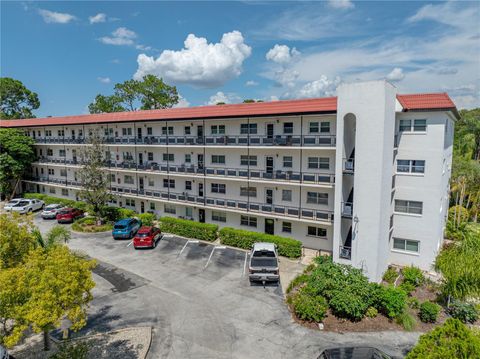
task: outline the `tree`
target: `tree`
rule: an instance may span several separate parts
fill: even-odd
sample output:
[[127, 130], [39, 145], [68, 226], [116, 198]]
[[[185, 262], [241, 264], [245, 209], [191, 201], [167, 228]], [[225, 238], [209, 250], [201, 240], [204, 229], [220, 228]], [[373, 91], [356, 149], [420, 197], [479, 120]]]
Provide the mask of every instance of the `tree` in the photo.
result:
[[[0, 272], [8, 268], [12, 268], [20, 265], [31, 250], [33, 250], [36, 244], [34, 236], [32, 234], [34, 227], [31, 218], [27, 216], [21, 216], [18, 214], [15, 213], [11, 214], [0, 214]], [[0, 307], [2, 306], [0, 301]]]
[[48, 250], [52, 248], [56, 245], [62, 243], [67, 243], [71, 238], [71, 234], [69, 230], [64, 226], [56, 225], [47, 232], [45, 236], [43, 236], [38, 228], [35, 228], [32, 232], [32, 234], [35, 239], [37, 245], [45, 250]]
[[19, 181], [36, 157], [35, 152], [33, 147], [34, 143], [33, 139], [26, 135], [20, 130], [8, 128], [0, 128], [0, 193], [4, 193], [8, 198], [14, 188], [13, 184], [17, 185]]
[[117, 83], [114, 87], [114, 94], [110, 96], [97, 95], [94, 102], [89, 105], [89, 109], [90, 113], [101, 113], [131, 111], [136, 111], [139, 104], [141, 109], [145, 110], [169, 108], [178, 103], [179, 97], [176, 87], [164, 83], [163, 79], [157, 77], [153, 75], [146, 75], [140, 80], [128, 80], [122, 83]]
[[105, 162], [106, 158], [104, 156], [106, 147], [103, 144], [102, 139], [96, 130], [89, 138], [89, 145], [84, 147], [80, 154], [83, 163], [82, 167], [78, 172], [82, 190], [78, 191], [78, 196], [91, 206], [94, 214], [97, 218], [101, 218], [102, 214], [102, 209], [106, 206], [108, 201], [111, 200], [112, 196], [109, 192], [109, 183], [107, 174], [104, 170]]
[[450, 318], [442, 325], [437, 327], [430, 332], [421, 336], [418, 343], [407, 355], [405, 359], [432, 359], [455, 358], [470, 358], [472, 359], [480, 357], [480, 335], [478, 331], [470, 329], [459, 320]]
[[34, 118], [32, 110], [39, 108], [40, 102], [37, 94], [26, 88], [21, 81], [6, 77], [2, 77], [0, 80], [0, 119], [15, 119]]
[[455, 126], [455, 154], [463, 156], [475, 160], [480, 160], [480, 108], [476, 108], [471, 110], [461, 110], [460, 113], [461, 118], [457, 122]]

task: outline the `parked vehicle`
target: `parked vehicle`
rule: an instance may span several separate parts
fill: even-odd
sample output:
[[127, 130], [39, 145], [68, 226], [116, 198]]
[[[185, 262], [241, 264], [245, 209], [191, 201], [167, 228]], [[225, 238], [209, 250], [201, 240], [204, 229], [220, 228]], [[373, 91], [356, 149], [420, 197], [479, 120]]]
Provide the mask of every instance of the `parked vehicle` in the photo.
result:
[[20, 198], [16, 198], [11, 200], [4, 205], [4, 210], [7, 211], [11, 211], [13, 206], [17, 204], [24, 199]]
[[391, 359], [391, 357], [377, 349], [372, 347], [345, 347], [343, 348], [333, 348], [324, 350], [317, 359]]
[[1, 344], [0, 346], [0, 359], [10, 359], [8, 358], [14, 359], [10, 356], [9, 355], [7, 351], [6, 348], [4, 348]]
[[57, 214], [58, 214], [63, 207], [62, 205], [58, 204], [50, 204], [45, 207], [41, 214], [41, 217], [44, 219], [56, 219]]
[[148, 247], [149, 248], [154, 248], [159, 240], [163, 237], [160, 229], [156, 227], [148, 226], [142, 226], [138, 231], [133, 239], [133, 245], [135, 249]]
[[272, 243], [259, 242], [254, 244], [250, 254], [249, 273], [249, 278], [250, 282], [261, 282], [265, 284], [265, 282], [278, 282], [280, 278], [279, 273], [277, 246]]
[[133, 238], [141, 226], [141, 221], [135, 218], [126, 218], [128, 219], [123, 219], [115, 223], [114, 227], [112, 231], [112, 235], [114, 239], [128, 239]]
[[44, 208], [45, 204], [43, 201], [36, 199], [22, 199], [22, 200], [13, 206], [12, 206], [11, 210], [12, 212], [16, 212], [22, 214], [30, 213], [37, 210]]
[[83, 217], [84, 213], [82, 210], [75, 208], [63, 208], [58, 211], [58, 212], [56, 216], [57, 222], [60, 223], [72, 223], [77, 219]]

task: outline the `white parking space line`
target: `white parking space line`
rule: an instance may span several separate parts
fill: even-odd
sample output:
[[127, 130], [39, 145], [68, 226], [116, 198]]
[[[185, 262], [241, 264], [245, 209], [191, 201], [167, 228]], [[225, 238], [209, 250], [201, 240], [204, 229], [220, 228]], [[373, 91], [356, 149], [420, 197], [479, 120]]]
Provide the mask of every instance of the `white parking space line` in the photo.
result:
[[245, 252], [245, 256], [243, 270], [242, 277], [244, 277], [246, 272], [247, 260], [248, 256], [248, 252]]
[[199, 243], [199, 241], [197, 240], [187, 240], [187, 241], [177, 256], [178, 258], [181, 255], [187, 246], [187, 245], [191, 243], [196, 244], [194, 243]]
[[128, 247], [133, 244], [133, 240], [129, 242], [126, 247]]
[[205, 266], [204, 269], [206, 269], [209, 264], [215, 250], [220, 249], [224, 249], [227, 247], [223, 246], [213, 246], [212, 250]]

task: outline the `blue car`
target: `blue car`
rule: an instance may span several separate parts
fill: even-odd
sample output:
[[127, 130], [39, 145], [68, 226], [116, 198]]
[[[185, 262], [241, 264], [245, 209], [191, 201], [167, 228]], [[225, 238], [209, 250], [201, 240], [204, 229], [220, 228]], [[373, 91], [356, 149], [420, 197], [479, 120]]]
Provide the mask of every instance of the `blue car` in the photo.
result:
[[128, 219], [123, 219], [115, 223], [114, 227], [112, 231], [112, 235], [114, 239], [128, 239], [133, 238], [136, 233], [141, 226], [142, 225], [141, 221], [135, 218], [126, 218]]

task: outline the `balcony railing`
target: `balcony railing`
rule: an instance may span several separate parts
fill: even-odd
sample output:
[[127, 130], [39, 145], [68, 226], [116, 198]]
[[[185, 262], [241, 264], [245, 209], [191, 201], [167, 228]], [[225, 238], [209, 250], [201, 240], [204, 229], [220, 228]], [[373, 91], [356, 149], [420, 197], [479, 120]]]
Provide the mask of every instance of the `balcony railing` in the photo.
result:
[[351, 247], [344, 246], [340, 246], [339, 251], [339, 257], [343, 259], [351, 260], [351, 253], [352, 255]]
[[349, 158], [351, 159], [344, 159], [343, 162], [343, 172], [346, 173], [354, 173], [354, 166], [355, 162], [353, 158]]
[[[270, 137], [262, 135], [246, 135], [203, 136], [205, 137], [189, 136], [170, 136], [120, 137], [108, 137], [104, 138], [104, 143], [109, 144], [155, 145], [208, 146], [303, 146], [333, 147], [337, 144], [335, 135], [278, 135]], [[85, 143], [85, 138], [42, 137], [38, 137], [34, 140], [38, 143], [61, 143], [78, 144]]]
[[[173, 201], [184, 202], [193, 205], [201, 205], [211, 207], [230, 209], [237, 209], [249, 212], [267, 214], [286, 217], [312, 220], [316, 221], [333, 222], [333, 212], [329, 211], [312, 208], [297, 207], [253, 202], [249, 200], [238, 200], [223, 198], [207, 197], [190, 194], [188, 192], [178, 193], [170, 191], [160, 191], [148, 189], [135, 188], [112, 185], [110, 191], [116, 194], [131, 194], [139, 197], [152, 198], [156, 198], [168, 201]], [[69, 180], [47, 177], [32, 177], [28, 180], [32, 181], [73, 186], [80, 186], [80, 182], [75, 180]]]
[[[240, 178], [256, 180], [274, 181], [297, 182], [317, 184], [333, 184], [335, 181], [335, 175], [330, 173], [320, 173], [276, 170], [272, 171], [267, 171], [252, 169], [216, 167], [200, 167], [188, 164], [180, 165], [173, 165], [159, 164], [155, 162], [148, 162], [145, 164], [138, 164], [132, 161], [117, 162], [111, 161], [106, 161], [105, 167], [156, 172], [168, 174], [174, 173], [183, 174], [198, 174], [208, 176], [217, 176], [231, 178]], [[80, 165], [83, 163], [79, 160], [59, 158], [50, 158], [42, 157], [37, 161], [41, 163], [49, 163], [75, 165]]]
[[350, 218], [352, 218], [353, 214], [353, 203], [351, 202], [342, 202], [342, 210], [341, 212], [343, 217]]

